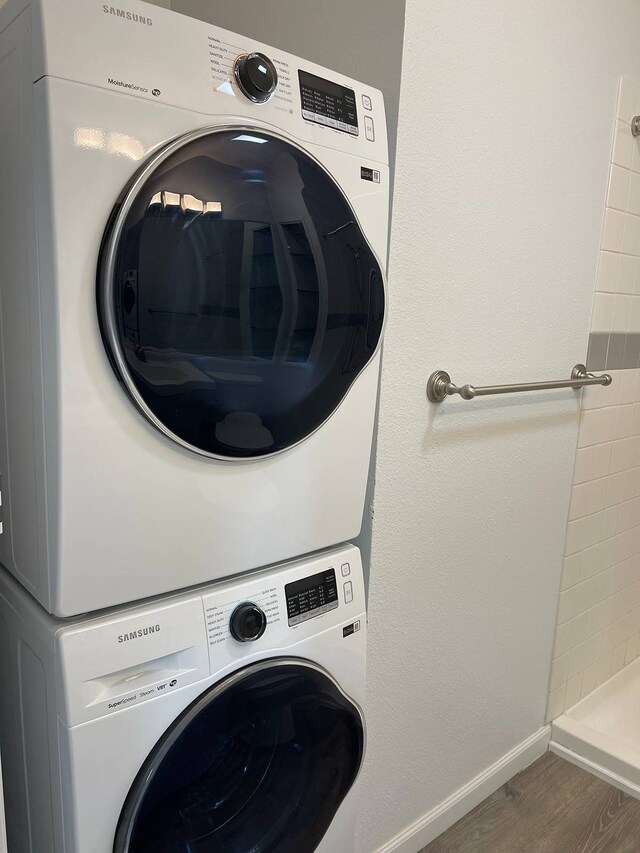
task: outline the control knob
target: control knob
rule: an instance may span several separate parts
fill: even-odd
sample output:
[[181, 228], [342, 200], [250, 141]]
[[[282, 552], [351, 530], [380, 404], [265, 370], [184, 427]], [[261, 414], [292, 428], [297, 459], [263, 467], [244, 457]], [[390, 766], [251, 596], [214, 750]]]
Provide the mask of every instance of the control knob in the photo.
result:
[[230, 631], [233, 638], [239, 642], [252, 642], [257, 640], [264, 634], [267, 624], [267, 617], [263, 610], [258, 606], [249, 602], [245, 602], [238, 605], [234, 610], [230, 619]]
[[255, 103], [263, 103], [269, 100], [276, 88], [278, 81], [278, 75], [275, 67], [271, 60], [262, 53], [253, 52], [238, 56], [234, 64], [234, 76], [238, 86], [242, 92], [247, 98]]

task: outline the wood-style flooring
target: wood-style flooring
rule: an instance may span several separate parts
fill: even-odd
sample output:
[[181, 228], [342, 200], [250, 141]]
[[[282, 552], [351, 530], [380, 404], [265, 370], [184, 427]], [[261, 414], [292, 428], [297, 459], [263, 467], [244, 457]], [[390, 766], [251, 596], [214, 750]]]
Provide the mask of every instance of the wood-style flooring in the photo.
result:
[[631, 797], [551, 753], [547, 753], [501, 788], [424, 849], [420, 853], [640, 853], [640, 800]]

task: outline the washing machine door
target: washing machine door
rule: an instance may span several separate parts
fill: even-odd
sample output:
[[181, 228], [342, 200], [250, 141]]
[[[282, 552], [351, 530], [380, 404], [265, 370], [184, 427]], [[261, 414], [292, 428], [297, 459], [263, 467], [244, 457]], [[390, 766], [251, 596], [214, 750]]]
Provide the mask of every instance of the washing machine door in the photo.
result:
[[251, 665], [211, 688], [190, 706], [157, 743], [137, 777], [122, 809], [113, 848], [115, 853], [309, 853], [316, 849], [355, 779], [364, 755], [364, 723], [359, 709], [323, 669], [298, 659], [280, 659]]
[[379, 346], [383, 324], [385, 297], [382, 270], [344, 193], [326, 169], [297, 145], [271, 132], [237, 128], [199, 130], [173, 142], [144, 165], [118, 201], [103, 239], [98, 274], [98, 307], [103, 338], [119, 379], [143, 414], [168, 437], [198, 454], [227, 459], [255, 458], [280, 452], [304, 440], [330, 417]]

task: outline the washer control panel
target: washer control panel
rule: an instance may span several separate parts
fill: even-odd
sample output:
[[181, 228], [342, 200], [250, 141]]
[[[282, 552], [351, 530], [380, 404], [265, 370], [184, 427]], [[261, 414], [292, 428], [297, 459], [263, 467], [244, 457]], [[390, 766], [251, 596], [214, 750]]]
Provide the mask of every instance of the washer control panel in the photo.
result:
[[215, 674], [258, 653], [294, 648], [300, 641], [332, 629], [344, 640], [361, 631], [365, 612], [365, 591], [360, 552], [355, 546], [348, 545], [322, 554], [209, 586], [201, 590], [168, 597], [145, 605], [121, 609], [56, 631], [61, 716], [67, 725], [73, 726], [173, 692]]
[[296, 625], [322, 614], [338, 608], [338, 598], [335, 569], [332, 567], [324, 571], [301, 579], [285, 585], [285, 594], [287, 606], [288, 622], [290, 626]]

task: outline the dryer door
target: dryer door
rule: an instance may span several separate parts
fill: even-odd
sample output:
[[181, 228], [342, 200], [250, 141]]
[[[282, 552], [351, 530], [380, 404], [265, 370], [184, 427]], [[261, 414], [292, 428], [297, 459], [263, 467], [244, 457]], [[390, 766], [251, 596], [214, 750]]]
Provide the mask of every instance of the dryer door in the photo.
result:
[[364, 755], [364, 726], [360, 711], [325, 671], [310, 663], [295, 659], [279, 659], [257, 663], [237, 672], [202, 695], [179, 718], [156, 745], [138, 775], [122, 809], [114, 843], [113, 853], [313, 853], [356, 777]]
[[382, 270], [345, 195], [323, 166], [300, 148], [276, 134], [237, 128], [199, 131], [173, 142], [144, 166], [118, 201], [103, 241], [98, 276], [98, 305], [103, 336], [117, 375], [138, 407], [158, 429], [180, 444], [202, 455], [236, 459], [259, 457], [277, 453], [302, 441], [330, 417], [377, 349], [382, 331], [385, 299]]

